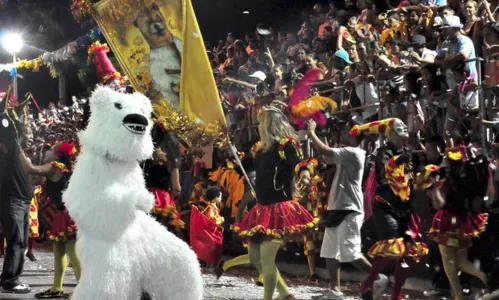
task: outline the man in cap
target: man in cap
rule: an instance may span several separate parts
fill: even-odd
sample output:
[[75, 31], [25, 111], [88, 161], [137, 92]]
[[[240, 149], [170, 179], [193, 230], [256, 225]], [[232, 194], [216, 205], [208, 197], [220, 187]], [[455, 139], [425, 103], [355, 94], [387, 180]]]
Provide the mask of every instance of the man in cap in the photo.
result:
[[350, 60], [349, 55], [347, 51], [343, 49], [338, 49], [334, 54], [334, 67], [339, 70], [347, 70], [349, 66], [353, 64], [354, 63]]
[[475, 49], [473, 42], [470, 38], [461, 33], [462, 25], [459, 17], [454, 15], [444, 16], [443, 25], [440, 27], [443, 31], [443, 35], [446, 40], [439, 51], [435, 59], [436, 64], [441, 67], [446, 68], [446, 77], [449, 88], [454, 89], [457, 85], [451, 68], [458, 63], [468, 61], [466, 64], [471, 74], [476, 73], [476, 61], [469, 61], [476, 58]]
[[436, 52], [426, 48], [426, 38], [421, 35], [414, 35], [409, 38], [409, 43], [412, 48], [412, 52], [409, 48], [410, 53], [409, 54], [412, 61], [420, 68], [428, 64], [433, 64], [436, 56]]
[[[438, 53], [435, 59], [435, 63], [442, 68], [446, 68], [445, 75], [450, 90], [456, 90], [457, 84], [453, 70], [458, 64], [466, 62], [466, 66], [465, 68], [470, 78], [477, 74], [475, 57], [476, 59], [475, 48], [473, 42], [470, 38], [461, 33], [462, 26], [459, 16], [452, 15], [448, 15], [444, 17], [442, 28], [443, 32], [443, 35], [446, 39]], [[444, 125], [444, 129], [448, 139], [451, 133], [455, 128], [456, 123], [458, 119], [458, 111], [452, 106], [448, 106]], [[472, 98], [476, 99], [477, 95], [470, 94]], [[471, 83], [476, 84], [476, 77]], [[474, 99], [473, 104], [478, 102]]]

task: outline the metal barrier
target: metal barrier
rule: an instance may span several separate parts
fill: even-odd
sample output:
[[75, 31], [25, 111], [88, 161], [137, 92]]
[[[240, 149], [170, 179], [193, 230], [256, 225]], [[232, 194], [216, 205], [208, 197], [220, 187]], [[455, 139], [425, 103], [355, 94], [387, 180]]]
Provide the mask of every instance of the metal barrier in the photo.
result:
[[[480, 120], [487, 120], [487, 104], [491, 105], [493, 101], [498, 99], [494, 91], [495, 87], [487, 86], [490, 82], [484, 82], [482, 72], [482, 63], [484, 59], [478, 57], [463, 62], [465, 63], [476, 62], [476, 68], [477, 72], [476, 77], [478, 87], [475, 89], [478, 93], [478, 101], [479, 105], [477, 114]], [[246, 124], [234, 130], [232, 134], [243, 135], [247, 135], [246, 140], [255, 141], [259, 138], [254, 134], [258, 132], [258, 123], [253, 117], [256, 107], [252, 106], [246, 111]], [[380, 70], [375, 75], [375, 85], [379, 103], [352, 108], [346, 112], [358, 111], [367, 108], [374, 107], [378, 107], [378, 119], [383, 119], [387, 117], [384, 113], [386, 105], [383, 101], [381, 93], [382, 89], [390, 82], [380, 78]], [[418, 99], [421, 103], [425, 103], [424, 108], [425, 114], [424, 127], [424, 132], [429, 129], [430, 122], [436, 114], [437, 107], [434, 107], [433, 103], [429, 103], [427, 99]], [[480, 122], [480, 140], [482, 147], [486, 148], [491, 141], [488, 138], [489, 129]], [[327, 92], [337, 92], [340, 88], [340, 98], [344, 97], [344, 88], [341, 86], [337, 86], [326, 91], [318, 91], [319, 94], [324, 94]], [[310, 149], [310, 141], [306, 139], [303, 141], [307, 155], [313, 155], [313, 150]], [[444, 94], [437, 100], [445, 102], [449, 94]], [[379, 143], [383, 145], [384, 139], [384, 135], [379, 135]], [[465, 125], [462, 118], [455, 121], [461, 126]], [[487, 95], [494, 98], [486, 100], [484, 90], [488, 90]], [[338, 111], [329, 115], [339, 115], [346, 111]], [[338, 106], [341, 107], [342, 102], [338, 100]], [[458, 88], [458, 97], [462, 96]], [[499, 69], [499, 63], [495, 66]], [[446, 134], [442, 130], [441, 134]], [[491, 111], [495, 108], [490, 108]]]

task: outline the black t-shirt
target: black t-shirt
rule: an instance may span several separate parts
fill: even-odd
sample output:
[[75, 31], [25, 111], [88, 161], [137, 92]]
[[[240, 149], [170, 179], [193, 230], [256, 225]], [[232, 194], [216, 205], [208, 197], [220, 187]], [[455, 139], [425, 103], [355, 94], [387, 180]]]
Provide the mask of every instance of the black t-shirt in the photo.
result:
[[171, 185], [171, 175], [166, 165], [162, 165], [156, 164], [151, 160], [146, 160], [144, 170], [145, 181], [148, 188], [154, 188], [161, 189], [166, 191], [170, 189]]
[[25, 201], [29, 203], [31, 201], [33, 193], [33, 189], [30, 183], [29, 177], [27, 173], [23, 168], [19, 157], [20, 153], [20, 148], [16, 145], [9, 149], [10, 150], [7, 155], [6, 164], [7, 164], [3, 170], [5, 173], [3, 177], [4, 179], [1, 189], [1, 194], [0, 201], [8, 201], [14, 199]]
[[294, 168], [299, 163], [300, 158], [296, 148], [290, 141], [284, 147], [285, 159], [281, 159], [279, 152], [279, 143], [276, 143], [270, 150], [265, 152], [261, 150], [257, 152], [255, 160], [256, 179], [255, 190], [258, 202], [263, 205], [268, 205], [293, 199], [292, 187], [292, 183], [294, 175]]

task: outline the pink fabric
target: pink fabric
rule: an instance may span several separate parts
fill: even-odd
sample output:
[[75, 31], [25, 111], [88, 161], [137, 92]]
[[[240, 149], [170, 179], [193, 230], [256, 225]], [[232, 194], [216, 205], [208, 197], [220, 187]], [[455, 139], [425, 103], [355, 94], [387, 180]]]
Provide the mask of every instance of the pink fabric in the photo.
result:
[[[488, 170], [489, 179], [488, 186], [488, 193], [490, 193], [494, 194], [495, 192], [494, 177], [494, 173], [491, 167], [489, 165]], [[491, 163], [495, 163], [495, 159], [491, 161]]]
[[367, 20], [368, 14], [369, 13], [368, 9], [363, 9], [361, 13], [358, 18], [358, 22], [364, 24], [368, 24]]
[[311, 89], [311, 83], [316, 82], [319, 78], [319, 77], [322, 72], [322, 70], [318, 68], [313, 68], [308, 71], [297, 84], [294, 90], [293, 94], [290, 98], [289, 106], [292, 107], [298, 105], [301, 101], [310, 97]]
[[375, 166], [373, 165], [370, 170], [369, 173], [368, 177], [365, 183], [364, 190], [364, 210], [365, 220], [369, 219], [372, 215], [373, 212], [372, 205], [373, 202], [375, 197], [375, 193], [378, 186], [378, 184], [375, 177]]
[[472, 73], [469, 77], [462, 82], [460, 83], [459, 88], [460, 93], [464, 93], [464, 89], [472, 82], [473, 82], [476, 77], [476, 74], [474, 73]]
[[411, 5], [409, 1], [405, 0], [403, 1], [399, 2], [401, 3], [396, 7], [398, 8], [402, 8], [408, 6], [410, 6]]
[[[307, 72], [297, 84], [293, 94], [290, 98], [290, 101], [288, 105], [290, 110], [297, 105], [302, 101], [309, 98], [311, 95], [312, 88], [311, 84], [318, 81], [319, 77], [322, 73], [322, 70], [318, 68], [312, 68]], [[318, 112], [313, 115], [305, 119], [292, 118], [292, 122], [296, 124], [300, 129], [306, 128], [306, 123], [310, 117], [312, 119], [320, 126], [323, 127], [326, 125], [326, 118], [322, 112]]]
[[411, 238], [414, 240], [416, 240], [420, 239], [420, 231], [421, 221], [420, 216], [414, 213], [412, 211], [409, 216], [408, 225], [408, 232], [410, 232]]
[[194, 172], [193, 176], [196, 177], [200, 176], [202, 172], [203, 172], [206, 167], [205, 162], [198, 160], [200, 161], [196, 161], [194, 165]]

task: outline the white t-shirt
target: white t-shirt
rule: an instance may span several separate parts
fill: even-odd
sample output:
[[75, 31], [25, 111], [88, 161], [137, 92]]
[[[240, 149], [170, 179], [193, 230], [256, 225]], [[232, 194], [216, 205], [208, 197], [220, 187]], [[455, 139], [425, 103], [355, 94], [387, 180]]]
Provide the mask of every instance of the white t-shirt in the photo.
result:
[[[374, 82], [362, 81], [358, 77], [351, 80], [355, 83], [356, 93], [360, 100], [362, 106], [367, 105], [371, 105], [379, 102], [378, 96]], [[367, 119], [372, 116], [376, 114], [378, 110], [378, 107], [370, 107], [372, 108], [367, 108], [363, 110], [362, 115], [363, 119]]]
[[437, 54], [437, 52], [429, 49], [425, 48], [422, 53], [421, 57], [422, 59], [435, 58]]
[[350, 210], [364, 214], [363, 200], [362, 183], [366, 153], [367, 152], [358, 147], [346, 147], [342, 148], [333, 148], [334, 153], [333, 157], [326, 157], [328, 163], [336, 164], [337, 168], [328, 198], [328, 203], [327, 210]]
[[461, 93], [459, 94], [460, 100], [460, 105], [462, 109], [469, 109], [467, 110], [477, 109], [479, 106], [479, 102], [478, 91], [468, 91], [470, 92]]

